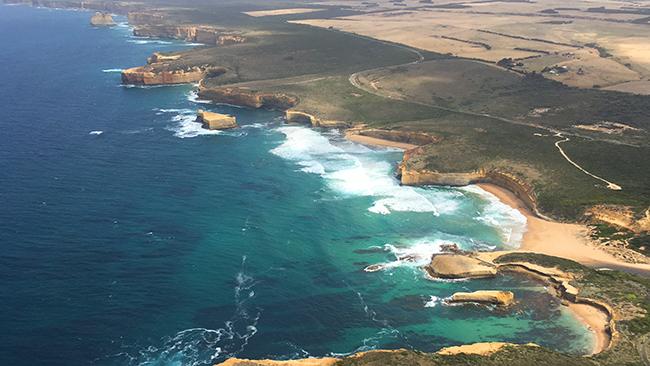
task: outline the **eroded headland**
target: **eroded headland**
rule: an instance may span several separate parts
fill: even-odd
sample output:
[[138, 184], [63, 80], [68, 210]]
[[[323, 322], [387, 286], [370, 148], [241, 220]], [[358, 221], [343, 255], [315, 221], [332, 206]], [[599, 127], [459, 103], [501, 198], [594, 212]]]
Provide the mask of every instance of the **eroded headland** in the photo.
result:
[[[499, 273], [520, 272], [540, 280], [598, 335], [599, 341], [590, 357], [567, 356], [535, 345], [483, 344], [446, 349], [432, 355], [410, 350], [365, 352], [343, 359], [296, 360], [286, 363], [271, 361], [227, 360], [226, 365], [401, 365], [532, 364], [595, 365], [644, 364], [650, 324], [650, 259], [650, 158], [650, 1], [619, 3], [601, 0], [569, 3], [552, 0], [476, 2], [402, 0], [299, 2], [254, 2], [197, 3], [191, 7], [150, 2], [80, 2], [61, 0], [34, 0], [26, 4], [126, 15], [137, 36], [184, 40], [204, 45], [178, 52], [158, 53], [122, 73], [122, 83], [143, 86], [199, 82], [198, 97], [211, 102], [286, 111], [286, 122], [318, 128], [338, 128], [356, 142], [404, 148], [404, 157], [396, 172], [403, 185], [437, 185], [458, 186], [477, 184], [527, 215], [528, 229], [520, 250], [512, 252], [470, 253], [454, 248], [435, 256], [425, 270], [435, 278], [488, 278]], [[508, 306], [518, 300], [505, 288], [486, 293], [457, 294], [449, 300]], [[200, 111], [197, 119], [208, 128], [236, 128], [234, 118]]]

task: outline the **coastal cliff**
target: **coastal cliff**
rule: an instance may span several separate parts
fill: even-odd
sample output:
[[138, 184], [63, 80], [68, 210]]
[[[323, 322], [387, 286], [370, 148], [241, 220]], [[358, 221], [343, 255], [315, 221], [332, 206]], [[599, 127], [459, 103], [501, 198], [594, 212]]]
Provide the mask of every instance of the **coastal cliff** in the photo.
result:
[[348, 123], [341, 121], [327, 121], [321, 120], [309, 114], [303, 112], [287, 110], [285, 115], [286, 119], [286, 123], [291, 124], [298, 124], [305, 125], [309, 126], [313, 128], [345, 128], [350, 127]]
[[518, 176], [508, 173], [496, 170], [486, 169], [480, 169], [476, 171], [467, 173], [442, 173], [425, 169], [419, 170], [407, 169], [400, 163], [398, 170], [398, 177], [403, 185], [415, 186], [430, 185], [463, 186], [478, 183], [490, 183], [507, 189], [512, 192], [525, 203], [527, 207], [540, 216], [537, 210], [537, 198], [535, 194], [533, 185], [526, 182]]
[[94, 26], [112, 26], [117, 24], [112, 18], [109, 13], [97, 13], [92, 16], [90, 20], [90, 24]]
[[218, 104], [228, 104], [242, 107], [271, 109], [280, 110], [286, 110], [296, 105], [298, 99], [283, 94], [261, 93], [254, 92], [246, 89], [234, 88], [206, 88], [199, 84], [199, 89], [198, 94], [199, 98]]
[[[160, 25], [148, 26], [134, 28], [133, 33], [135, 36], [144, 37], [182, 40], [188, 42], [201, 43], [209, 45], [225, 45], [241, 43], [246, 40], [237, 33], [218, 29], [189, 26], [168, 26]], [[134, 21], [142, 21], [143, 16], [137, 17], [133, 16]]]
[[124, 70], [122, 73], [122, 84], [127, 85], [145, 86], [166, 85], [188, 83], [196, 82], [202, 80], [205, 74], [205, 70], [196, 67], [186, 70], [180, 70], [156, 72], [144, 66]]
[[201, 81], [205, 77], [212, 77], [220, 75], [226, 72], [226, 68], [212, 66], [190, 67], [184, 69], [168, 70], [169, 62], [175, 61], [182, 57], [179, 55], [163, 55], [159, 53], [154, 53], [151, 57], [147, 59], [147, 65], [132, 68], [122, 71], [121, 76], [122, 84], [127, 85], [146, 86], [167, 85], [189, 83]]

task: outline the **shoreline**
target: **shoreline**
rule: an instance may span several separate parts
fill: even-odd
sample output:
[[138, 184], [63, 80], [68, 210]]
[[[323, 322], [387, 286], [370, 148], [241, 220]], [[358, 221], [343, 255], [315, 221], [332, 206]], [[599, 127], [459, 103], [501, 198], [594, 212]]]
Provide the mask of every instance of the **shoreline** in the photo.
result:
[[344, 133], [346, 139], [356, 142], [364, 144], [386, 147], [390, 147], [404, 150], [408, 150], [419, 147], [418, 145], [388, 140], [366, 136], [361, 135], [347, 132]]
[[[520, 200], [509, 190], [495, 185], [484, 183], [475, 184], [485, 191], [494, 195], [503, 203], [521, 212], [527, 219], [527, 230], [524, 234], [520, 248], [514, 250], [532, 252], [570, 259], [590, 267], [603, 264], [614, 264], [618, 267], [635, 266], [628, 263], [624, 263], [617, 260], [612, 256], [590, 245], [587, 239], [587, 229], [584, 225], [552, 222], [539, 218]], [[593, 354], [598, 354], [609, 346], [610, 338], [606, 330], [608, 323], [608, 316], [604, 312], [589, 304], [577, 303], [569, 303], [568, 308], [586, 327], [596, 335], [597, 339]]]
[[609, 254], [591, 245], [588, 238], [588, 230], [585, 225], [554, 222], [537, 217], [525, 204], [510, 191], [502, 187], [486, 183], [477, 183], [476, 186], [494, 195], [503, 203], [521, 212], [527, 219], [527, 231], [523, 234], [522, 242], [517, 251], [529, 251], [569, 259], [589, 267], [598, 269], [603, 267], [626, 271], [650, 277], [650, 265], [644, 264], [634, 264], [621, 261]]

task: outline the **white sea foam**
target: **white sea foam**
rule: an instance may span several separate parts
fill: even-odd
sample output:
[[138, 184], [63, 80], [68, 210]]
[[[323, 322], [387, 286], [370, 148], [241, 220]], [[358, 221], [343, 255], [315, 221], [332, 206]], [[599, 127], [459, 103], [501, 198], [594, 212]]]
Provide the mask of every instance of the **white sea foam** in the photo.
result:
[[479, 216], [474, 219], [478, 221], [494, 228], [499, 232], [505, 244], [514, 249], [520, 245], [523, 235], [527, 231], [526, 227], [527, 219], [521, 212], [511, 207], [500, 202], [498, 198], [492, 194], [483, 190], [477, 186], [472, 185], [459, 189], [462, 191], [474, 194], [479, 196], [488, 202], [479, 212]]
[[103, 133], [103, 131], [92, 131], [88, 134], [95, 135], [99, 135]]
[[115, 68], [113, 69], [107, 69], [101, 70], [106, 73], [121, 72], [125, 70], [123, 69], [121, 69]]
[[387, 148], [378, 148], [374, 150], [362, 145], [354, 143], [345, 139], [336, 131], [321, 133], [301, 126], [283, 126], [275, 130], [286, 135], [286, 141], [270, 152], [294, 162], [301, 167], [300, 171], [321, 175], [325, 180], [327, 184], [337, 195], [342, 197], [361, 196], [370, 196], [378, 198], [368, 210], [374, 213], [386, 215], [394, 211], [429, 212], [437, 216], [439, 211], [434, 203], [424, 193], [422, 189], [407, 187], [400, 187], [399, 183], [392, 175], [392, 166], [376, 153], [382, 153], [391, 150]]
[[196, 118], [196, 110], [190, 109], [155, 109], [157, 115], [161, 115], [169, 113], [175, 114], [171, 119], [172, 124], [166, 127], [167, 130], [174, 132], [174, 136], [181, 138], [191, 138], [203, 135], [212, 135], [227, 134], [231, 136], [243, 136], [247, 134], [247, 129], [256, 127], [255, 125], [244, 128], [229, 130], [210, 130], [203, 128], [201, 123], [195, 122]]
[[424, 304], [424, 307], [435, 307], [438, 302], [439, 302], [439, 298], [435, 296], [431, 295], [430, 296], [430, 300]]

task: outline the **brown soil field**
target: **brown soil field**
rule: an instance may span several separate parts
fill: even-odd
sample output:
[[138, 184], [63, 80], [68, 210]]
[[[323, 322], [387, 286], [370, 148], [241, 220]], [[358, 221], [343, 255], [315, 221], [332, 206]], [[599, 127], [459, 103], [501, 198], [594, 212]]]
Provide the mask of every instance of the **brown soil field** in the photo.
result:
[[605, 88], [603, 89], [613, 90], [631, 93], [638, 94], [646, 95], [650, 95], [650, 81], [639, 81], [635, 82], [631, 82], [620, 84], [613, 86]]
[[304, 8], [292, 8], [290, 9], [283, 9], [263, 11], [258, 11], [244, 12], [244, 14], [255, 17], [273, 16], [280, 15], [285, 15], [305, 13], [314, 12], [319, 11], [324, 9]]
[[[640, 14], [592, 12], [586, 9], [603, 6], [608, 9], [617, 10], [621, 7], [602, 0], [574, 5], [578, 10], [564, 10], [568, 5], [564, 2], [554, 0], [535, 2], [472, 2], [436, 1], [433, 5], [420, 3], [414, 0], [405, 0], [402, 7], [384, 0], [375, 2], [379, 6], [368, 8], [359, 1], [331, 1], [319, 3], [325, 5], [348, 5], [364, 12], [358, 15], [327, 19], [307, 19], [294, 22], [322, 27], [332, 27], [339, 30], [404, 44], [417, 48], [446, 54], [495, 62], [504, 58], [523, 59], [524, 66], [517, 68], [529, 72], [539, 72], [548, 67], [567, 65], [570, 71], [562, 75], [544, 74], [550, 78], [572, 86], [590, 88], [595, 85], [603, 87], [650, 78], [650, 26], [630, 22], [647, 16]], [[559, 9], [553, 14], [539, 12], [549, 9]], [[450, 5], [467, 7], [461, 8], [439, 8]], [[594, 44], [610, 55], [600, 54]], [[640, 6], [649, 5], [650, 1], [641, 1]]]

